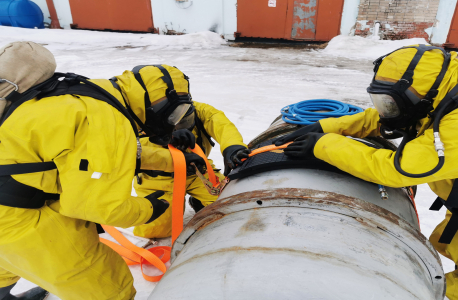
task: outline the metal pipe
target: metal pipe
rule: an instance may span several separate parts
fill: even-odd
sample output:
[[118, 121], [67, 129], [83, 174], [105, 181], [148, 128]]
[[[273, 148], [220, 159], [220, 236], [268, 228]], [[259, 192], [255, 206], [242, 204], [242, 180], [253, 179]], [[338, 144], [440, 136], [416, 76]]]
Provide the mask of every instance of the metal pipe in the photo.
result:
[[50, 26], [51, 29], [62, 29], [62, 27], [60, 25], [57, 13], [54, 5], [53, 0], [46, 0], [49, 12], [50, 12], [51, 23]]
[[378, 22], [375, 22], [374, 26], [374, 30], [373, 37], [375, 37], [377, 39], [381, 38], [379, 36], [379, 34], [380, 24], [381, 26], [380, 22], [376, 21]]
[[[438, 300], [444, 298], [444, 275], [438, 254], [426, 238], [420, 233], [416, 216], [410, 200], [401, 189], [389, 189], [390, 198], [387, 202], [381, 199], [376, 185], [361, 180], [349, 175], [310, 169], [286, 169], [265, 172], [230, 182], [215, 203], [201, 210], [187, 225], [172, 247], [172, 265], [148, 299], [242, 299], [337, 299], [341, 300], [368, 299], [412, 299]], [[259, 143], [284, 130], [286, 125], [274, 121], [269, 129], [257, 138]]]

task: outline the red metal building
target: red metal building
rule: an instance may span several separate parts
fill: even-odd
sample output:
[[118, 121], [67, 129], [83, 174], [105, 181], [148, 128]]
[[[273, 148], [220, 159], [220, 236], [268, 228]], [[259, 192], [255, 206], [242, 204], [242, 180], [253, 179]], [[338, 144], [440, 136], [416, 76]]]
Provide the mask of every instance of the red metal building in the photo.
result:
[[237, 13], [237, 37], [244, 37], [271, 38], [277, 39], [300, 40], [327, 41], [340, 34], [340, 26], [344, 0], [238, 0]]
[[86, 29], [105, 30], [133, 31], [144, 32], [154, 32], [151, 4], [151, 0], [131, 0], [127, 1], [123, 0], [69, 0], [73, 21], [72, 28]]

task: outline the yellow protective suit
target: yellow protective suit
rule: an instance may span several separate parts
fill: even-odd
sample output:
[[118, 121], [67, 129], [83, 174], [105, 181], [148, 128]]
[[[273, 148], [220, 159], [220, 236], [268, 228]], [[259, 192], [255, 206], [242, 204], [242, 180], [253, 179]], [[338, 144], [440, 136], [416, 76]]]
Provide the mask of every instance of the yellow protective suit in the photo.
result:
[[[153, 211], [150, 201], [144, 198], [131, 196], [131, 185], [135, 170], [137, 149], [135, 135], [130, 123], [120, 112], [105, 102], [83, 96], [63, 95], [24, 102], [0, 127], [0, 164], [6, 164], [54, 161], [58, 170], [11, 176], [17, 181], [49, 193], [60, 193], [60, 201], [49, 201], [40, 209], [28, 209], [0, 206], [0, 287], [8, 286], [23, 277], [63, 299], [133, 299], [136, 292], [133, 286], [133, 279], [127, 266], [120, 256], [99, 241], [95, 222], [124, 228], [145, 223], [151, 218]], [[143, 97], [139, 98], [129, 92], [138, 90], [139, 83], [128, 80], [132, 72], [126, 71], [120, 84], [127, 101], [140, 119], [145, 120], [145, 106]], [[149, 86], [152, 102], [164, 96], [166, 84], [158, 80], [162, 75], [153, 70], [147, 70], [141, 75]], [[108, 80], [91, 80], [115, 96], [123, 104], [122, 96]], [[171, 72], [173, 80], [185, 81], [181, 72], [176, 73], [174, 68]], [[79, 167], [82, 159], [89, 160], [88, 171], [82, 171]], [[99, 179], [91, 178], [94, 172], [103, 173]]]
[[[422, 178], [413, 178], [404, 176], [397, 172], [394, 166], [394, 160], [395, 152], [383, 149], [374, 149], [344, 136], [363, 137], [380, 135], [379, 128], [379, 113], [374, 109], [370, 108], [363, 112], [352, 116], [346, 116], [336, 119], [327, 119], [319, 121], [326, 135], [319, 139], [314, 148], [314, 155], [348, 173], [367, 181], [392, 187], [401, 187], [427, 183], [436, 194], [443, 199], [447, 199], [455, 179], [458, 178], [458, 110], [453, 111], [443, 117], [440, 123], [440, 131], [441, 139], [445, 146], [445, 166], [435, 174]], [[422, 173], [430, 170], [438, 164], [438, 158], [434, 145], [433, 130], [430, 118], [421, 119], [418, 125], [419, 131], [415, 139], [406, 144], [400, 163], [403, 170], [410, 173]], [[425, 94], [431, 87], [440, 70], [443, 60], [442, 54], [436, 50], [425, 53], [414, 72], [414, 81], [409, 90], [420, 96]], [[376, 79], [395, 82], [401, 78], [416, 50], [408, 49], [399, 51], [385, 58], [377, 73]], [[430, 238], [431, 242], [439, 252], [458, 263], [458, 239], [456, 235], [450, 245], [440, 244], [438, 240], [450, 217], [449, 213], [445, 220], [439, 224]], [[452, 52], [452, 59], [447, 72], [439, 88], [439, 93], [434, 102], [435, 108], [444, 97], [458, 82], [458, 64], [457, 53]], [[447, 284], [447, 297], [452, 300], [458, 300], [458, 271], [446, 274]]]
[[[171, 212], [173, 193], [173, 178], [164, 176], [151, 177], [145, 174], [141, 174], [142, 178], [141, 186], [136, 182], [134, 187], [139, 197], [150, 194], [157, 190], [163, 190], [167, 193], [161, 198], [166, 200], [171, 204], [166, 212], [157, 219], [149, 224], [139, 225], [134, 228], [134, 234], [138, 236], [150, 238], [160, 238], [169, 237], [171, 233], [172, 214]], [[203, 125], [208, 134], [220, 144], [221, 153], [228, 147], [232, 145], [241, 145], [247, 147], [243, 142], [243, 138], [233, 123], [225, 116], [223, 112], [207, 104], [194, 102], [195, 109], [197, 116], [203, 123]], [[142, 139], [143, 149], [146, 163], [142, 163], [142, 169], [153, 170], [159, 170], [167, 172], [173, 172], [173, 162], [169, 150], [153, 144], [146, 139]], [[204, 207], [216, 201], [217, 197], [210, 195], [201, 181], [196, 175], [187, 176], [186, 188], [186, 192], [193, 197], [201, 201]], [[212, 146], [203, 134], [203, 150], [207, 156], [209, 156]], [[219, 171], [214, 173], [221, 179], [225, 178]], [[195, 127], [192, 132], [197, 137], [199, 130]], [[147, 159], [147, 155], [154, 157], [161, 157], [161, 159]], [[210, 159], [210, 163], [214, 166]]]

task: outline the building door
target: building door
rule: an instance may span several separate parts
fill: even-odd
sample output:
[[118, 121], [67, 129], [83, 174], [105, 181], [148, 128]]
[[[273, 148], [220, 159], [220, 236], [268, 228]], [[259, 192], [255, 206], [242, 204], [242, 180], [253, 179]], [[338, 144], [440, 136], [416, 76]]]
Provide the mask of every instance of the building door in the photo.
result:
[[293, 4], [293, 20], [291, 34], [291, 39], [299, 39], [314, 40], [316, 35], [317, 15], [317, 0], [296, 0]]
[[296, 40], [304, 40], [327, 41], [340, 34], [340, 25], [344, 0], [238, 0], [237, 15], [237, 37], [251, 37], [281, 39]]
[[237, 0], [237, 31], [240, 32], [242, 37], [249, 37], [270, 38], [281, 39], [285, 37], [285, 29], [287, 16], [288, 0]]
[[69, 0], [73, 21], [72, 28], [104, 30], [134, 31], [143, 32], [153, 32], [154, 28], [152, 19], [151, 0], [131, 0], [127, 1], [123, 0]]

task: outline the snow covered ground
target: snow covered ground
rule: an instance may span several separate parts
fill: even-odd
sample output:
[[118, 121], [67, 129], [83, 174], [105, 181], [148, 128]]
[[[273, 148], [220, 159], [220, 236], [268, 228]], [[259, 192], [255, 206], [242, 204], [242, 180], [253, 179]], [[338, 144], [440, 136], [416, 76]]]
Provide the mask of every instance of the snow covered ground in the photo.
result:
[[[422, 39], [395, 41], [379, 41], [355, 37], [337, 37], [331, 41], [325, 50], [316, 50], [277, 48], [264, 49], [231, 47], [215, 33], [205, 32], [180, 36], [162, 36], [147, 34], [114, 33], [74, 30], [34, 30], [5, 27], [0, 27], [0, 47], [12, 41], [27, 40], [41, 43], [55, 54], [59, 72], [73, 72], [92, 78], [109, 78], [141, 64], [167, 64], [176, 66], [191, 78], [191, 90], [194, 100], [210, 104], [224, 111], [240, 130], [246, 143], [269, 126], [273, 119], [278, 116], [281, 108], [289, 104], [308, 99], [329, 98], [357, 105], [366, 108], [372, 106], [366, 89], [372, 77], [372, 60], [401, 46], [426, 42]], [[429, 236], [437, 224], [444, 218], [445, 211], [431, 213], [428, 209], [435, 197], [426, 184], [419, 187], [416, 200], [423, 234]], [[142, 278], [139, 267], [131, 267], [138, 293], [136, 299], [146, 299], [156, 284], [147, 282]], [[217, 145], [211, 155], [217, 166], [223, 168], [223, 161]], [[34, 285], [22, 279], [12, 292], [17, 293]], [[455, 263], [443, 258], [445, 272], [453, 271]], [[186, 221], [192, 217], [191, 209], [187, 206]], [[171, 244], [168, 238], [159, 242], [162, 245]], [[140, 244], [145, 242], [137, 239], [136, 243]]]

